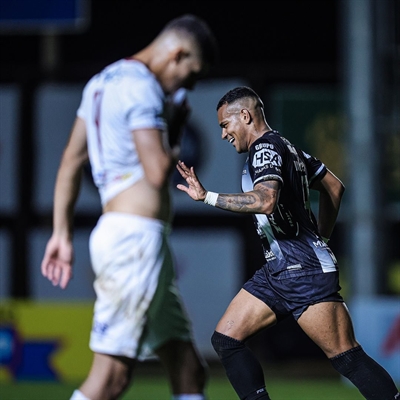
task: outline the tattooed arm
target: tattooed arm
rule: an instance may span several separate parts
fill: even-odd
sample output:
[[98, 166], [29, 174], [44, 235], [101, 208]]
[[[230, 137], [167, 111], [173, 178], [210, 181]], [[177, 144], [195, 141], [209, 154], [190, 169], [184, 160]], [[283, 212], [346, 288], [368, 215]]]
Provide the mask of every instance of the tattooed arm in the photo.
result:
[[[234, 212], [242, 213], [261, 214], [271, 214], [275, 209], [279, 196], [281, 182], [274, 180], [269, 180], [258, 183], [251, 192], [232, 194], [215, 194], [216, 198], [215, 206], [222, 209]], [[193, 167], [188, 167], [180, 160], [177, 165], [178, 170], [188, 185], [178, 184], [177, 188], [182, 191], [186, 192], [193, 200], [200, 201], [205, 201], [208, 191], [203, 187], [196, 174]]]
[[219, 194], [215, 206], [219, 208], [234, 212], [258, 214], [271, 214], [275, 209], [279, 195], [281, 182], [274, 180], [259, 182], [252, 191], [244, 193], [232, 194]]

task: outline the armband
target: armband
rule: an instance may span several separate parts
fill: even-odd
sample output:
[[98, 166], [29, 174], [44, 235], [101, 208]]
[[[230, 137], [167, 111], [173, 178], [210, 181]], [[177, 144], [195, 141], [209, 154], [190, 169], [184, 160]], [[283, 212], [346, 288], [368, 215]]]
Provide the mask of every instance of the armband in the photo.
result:
[[219, 194], [214, 192], [209, 191], [208, 190], [205, 198], [204, 201], [205, 204], [210, 204], [208, 205], [214, 206], [216, 205], [217, 199]]

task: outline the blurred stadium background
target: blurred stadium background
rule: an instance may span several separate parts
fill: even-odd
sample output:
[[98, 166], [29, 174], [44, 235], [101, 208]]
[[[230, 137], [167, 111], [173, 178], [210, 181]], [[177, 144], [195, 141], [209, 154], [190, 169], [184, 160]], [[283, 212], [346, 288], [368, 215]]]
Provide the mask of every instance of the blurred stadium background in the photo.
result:
[[[189, 11], [205, 18], [216, 33], [221, 47], [221, 61], [188, 97], [194, 109], [185, 133], [183, 159], [194, 165], [206, 188], [220, 192], [239, 192], [243, 159], [222, 142], [215, 112], [216, 103], [227, 90], [238, 85], [250, 85], [263, 97], [268, 122], [285, 136], [322, 159], [333, 172], [341, 177], [347, 188], [339, 219], [330, 243], [340, 263], [343, 292], [353, 316], [357, 336], [367, 350], [400, 382], [400, 6], [399, 0], [277, 0], [236, 2], [92, 0], [0, 0], [0, 385], [37, 381], [69, 385], [84, 378], [91, 362], [88, 340], [94, 296], [87, 244], [89, 234], [100, 213], [100, 203], [87, 170], [75, 217], [76, 276], [66, 291], [54, 288], [40, 275], [40, 263], [45, 244], [51, 233], [52, 196], [56, 170], [86, 81], [108, 63], [132, 54], [147, 44], [169, 19]], [[180, 288], [193, 323], [200, 350], [219, 375], [218, 363], [209, 341], [216, 322], [240, 286], [262, 263], [261, 250], [250, 218], [227, 213], [192, 202], [177, 190], [173, 190], [176, 217], [172, 237]], [[252, 339], [250, 345], [257, 353], [272, 377], [339, 380], [320, 351], [290, 319]]]

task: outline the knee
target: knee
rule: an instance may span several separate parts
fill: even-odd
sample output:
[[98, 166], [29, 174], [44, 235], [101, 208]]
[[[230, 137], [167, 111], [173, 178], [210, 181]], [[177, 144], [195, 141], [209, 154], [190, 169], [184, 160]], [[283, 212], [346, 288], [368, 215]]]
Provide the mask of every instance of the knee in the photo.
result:
[[204, 391], [208, 377], [208, 370], [206, 362], [194, 347], [191, 342], [179, 341], [169, 342], [168, 346], [163, 348], [163, 351], [157, 351], [160, 357], [162, 362], [166, 368], [170, 381], [173, 393], [201, 393]]
[[242, 350], [245, 346], [245, 342], [230, 337], [220, 333], [215, 330], [211, 338], [211, 342], [214, 349], [220, 358], [228, 356], [233, 353], [239, 350]]
[[193, 362], [189, 364], [182, 365], [179, 369], [179, 373], [170, 373], [171, 386], [174, 393], [203, 393], [205, 389], [208, 379], [208, 371], [207, 367], [204, 363], [199, 361]]
[[363, 350], [361, 346], [358, 346], [339, 354], [334, 357], [330, 358], [329, 359], [334, 369], [341, 374], [346, 377], [352, 374], [352, 373], [357, 367], [361, 362], [365, 361], [366, 354]]
[[109, 390], [110, 398], [118, 398], [125, 392], [129, 385], [131, 380], [129, 376], [125, 374], [119, 374], [121, 375], [114, 376], [109, 380], [108, 385], [107, 384]]
[[108, 393], [111, 398], [119, 398], [127, 389], [130, 385], [134, 369], [135, 364], [135, 360], [124, 357], [116, 357], [112, 356], [113, 363], [105, 381]]

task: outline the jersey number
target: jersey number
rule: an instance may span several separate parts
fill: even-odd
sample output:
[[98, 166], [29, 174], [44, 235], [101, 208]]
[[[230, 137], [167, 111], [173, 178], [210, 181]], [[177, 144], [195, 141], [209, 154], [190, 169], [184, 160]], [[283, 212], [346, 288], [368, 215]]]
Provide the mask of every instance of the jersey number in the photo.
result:
[[100, 153], [102, 153], [102, 147], [100, 131], [100, 125], [101, 105], [102, 101], [103, 93], [102, 91], [96, 91], [94, 94], [93, 99], [94, 123], [96, 127], [96, 134]]

